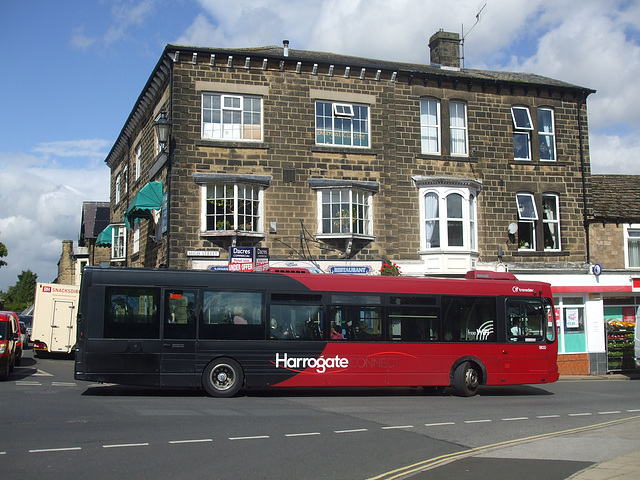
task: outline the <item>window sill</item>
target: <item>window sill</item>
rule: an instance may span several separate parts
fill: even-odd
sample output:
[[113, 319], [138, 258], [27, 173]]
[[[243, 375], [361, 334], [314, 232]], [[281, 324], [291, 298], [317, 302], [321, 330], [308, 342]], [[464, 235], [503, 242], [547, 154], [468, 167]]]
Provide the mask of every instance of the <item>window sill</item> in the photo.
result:
[[474, 163], [478, 163], [479, 159], [476, 157], [467, 156], [463, 155], [450, 155], [430, 154], [420, 153], [416, 155], [416, 159], [420, 159], [438, 161], [457, 162]]
[[344, 153], [349, 154], [372, 155], [377, 155], [378, 151], [374, 149], [367, 147], [356, 147], [336, 145], [315, 145], [311, 147], [311, 152], [316, 153]]
[[200, 232], [200, 237], [243, 237], [264, 238], [266, 234], [258, 232], [241, 231], [227, 230], [223, 230], [219, 231], [210, 231]]
[[511, 253], [513, 256], [528, 257], [539, 256], [554, 257], [558, 257], [569, 256], [571, 252], [565, 251], [544, 251], [524, 250], [512, 251]]
[[320, 233], [316, 234], [316, 238], [321, 240], [342, 239], [350, 239], [359, 240], [374, 241], [376, 236], [357, 234], [328, 234]]
[[431, 248], [427, 249], [421, 250], [417, 253], [422, 256], [429, 255], [463, 255], [475, 257], [479, 257], [479, 252], [465, 249], [441, 248]]
[[202, 139], [194, 141], [197, 147], [207, 147], [230, 148], [264, 149], [269, 149], [269, 144], [259, 141], [226, 140]]

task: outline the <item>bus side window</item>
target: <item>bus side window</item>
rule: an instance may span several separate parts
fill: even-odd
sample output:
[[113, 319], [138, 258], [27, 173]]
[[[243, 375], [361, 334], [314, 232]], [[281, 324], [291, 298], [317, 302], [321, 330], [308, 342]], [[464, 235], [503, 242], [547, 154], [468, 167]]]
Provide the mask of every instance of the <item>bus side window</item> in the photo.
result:
[[265, 339], [265, 325], [263, 317], [263, 298], [261, 293], [257, 292], [217, 291], [203, 291], [203, 307], [199, 338], [204, 339], [236, 340]]
[[170, 290], [165, 293], [166, 300], [164, 330], [164, 338], [184, 339], [195, 338], [196, 334], [196, 322], [197, 318], [196, 311], [196, 307], [197, 291]]
[[107, 287], [105, 296], [104, 338], [145, 339], [155, 339], [160, 338], [159, 301], [159, 293], [157, 289], [137, 287]]
[[540, 298], [511, 298], [507, 300], [507, 336], [509, 341], [514, 342], [541, 342], [545, 341], [547, 312]]
[[442, 301], [444, 340], [455, 342], [496, 342], [496, 305], [494, 297], [459, 296], [461, 297], [443, 297]]

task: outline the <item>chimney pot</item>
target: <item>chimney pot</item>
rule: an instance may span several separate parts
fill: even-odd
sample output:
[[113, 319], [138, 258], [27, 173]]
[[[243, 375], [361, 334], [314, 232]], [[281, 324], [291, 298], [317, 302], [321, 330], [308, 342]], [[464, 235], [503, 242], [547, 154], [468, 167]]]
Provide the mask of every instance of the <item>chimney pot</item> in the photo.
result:
[[283, 40], [283, 55], [286, 57], [288, 57], [289, 53], [289, 40]]

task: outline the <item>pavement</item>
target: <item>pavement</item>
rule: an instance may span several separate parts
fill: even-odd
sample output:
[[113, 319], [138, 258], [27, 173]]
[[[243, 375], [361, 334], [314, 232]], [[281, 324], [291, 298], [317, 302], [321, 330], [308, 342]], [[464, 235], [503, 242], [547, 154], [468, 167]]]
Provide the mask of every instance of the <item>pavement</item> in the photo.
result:
[[[629, 453], [604, 462], [597, 463], [568, 477], [568, 480], [636, 480], [640, 479], [640, 450], [635, 452]], [[640, 373], [632, 372], [628, 373], [617, 373], [602, 375], [562, 375], [558, 381], [602, 380], [607, 380], [611, 381], [622, 380], [636, 380], [640, 379]]]
[[637, 451], [606, 461], [594, 465], [576, 473], [568, 478], [570, 480], [630, 480], [636, 480], [640, 478], [640, 451]]

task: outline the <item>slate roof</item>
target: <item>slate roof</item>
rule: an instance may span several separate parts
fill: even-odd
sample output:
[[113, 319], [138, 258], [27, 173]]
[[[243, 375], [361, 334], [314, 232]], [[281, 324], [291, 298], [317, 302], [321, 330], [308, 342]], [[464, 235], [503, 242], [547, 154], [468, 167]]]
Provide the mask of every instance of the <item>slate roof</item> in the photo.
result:
[[96, 239], [99, 234], [106, 228], [110, 222], [110, 206], [109, 202], [83, 202], [81, 226], [81, 236], [79, 244], [90, 239]]
[[592, 222], [596, 221], [613, 221], [621, 223], [640, 223], [640, 175], [617, 175], [599, 174], [591, 176], [591, 202]]
[[360, 68], [377, 69], [407, 73], [438, 75], [442, 76], [479, 81], [496, 82], [511, 82], [524, 83], [533, 86], [539, 86], [583, 90], [587, 95], [596, 91], [594, 90], [547, 77], [529, 73], [507, 72], [445, 67], [429, 64], [415, 64], [373, 59], [323, 52], [304, 50], [288, 49], [288, 57], [284, 57], [284, 48], [277, 46], [271, 46], [248, 48], [208, 48], [170, 44], [166, 47], [165, 52], [174, 51], [184, 51], [209, 54], [215, 54], [219, 53], [226, 56], [251, 57], [260, 57], [284, 59], [291, 61], [313, 62], [321, 64], [330, 64], [343, 67], [349, 66], [358, 69], [351, 72], [352, 75], [358, 75]]

